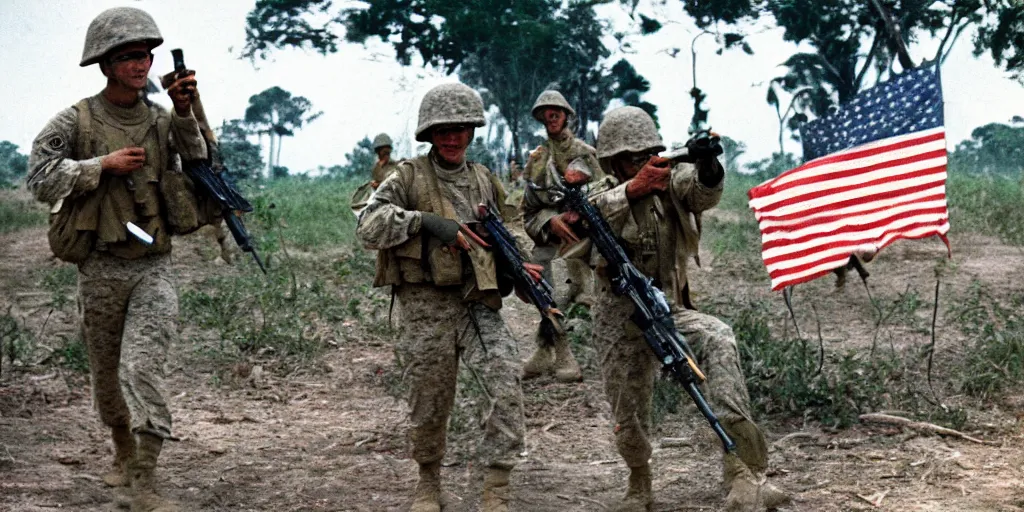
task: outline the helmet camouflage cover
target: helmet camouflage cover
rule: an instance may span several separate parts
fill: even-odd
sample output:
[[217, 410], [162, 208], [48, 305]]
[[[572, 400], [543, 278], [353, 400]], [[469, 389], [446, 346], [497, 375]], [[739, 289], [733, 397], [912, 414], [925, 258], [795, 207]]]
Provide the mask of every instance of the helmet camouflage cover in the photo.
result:
[[531, 110], [532, 116], [537, 120], [543, 122], [540, 112], [544, 107], [555, 107], [564, 109], [569, 117], [577, 115], [574, 110], [560, 92], [553, 90], [545, 90], [540, 94]]
[[148, 42], [150, 50], [163, 43], [163, 39], [155, 22], [149, 14], [139, 9], [130, 7], [118, 7], [105, 10], [94, 18], [88, 27], [80, 66], [87, 66], [100, 61], [107, 53], [121, 45], [138, 42]]
[[373, 140], [373, 149], [376, 150], [380, 148], [385, 147], [393, 146], [393, 142], [391, 138], [385, 133], [379, 133]]
[[476, 127], [484, 126], [485, 122], [483, 103], [479, 94], [471, 88], [461, 83], [450, 83], [436, 86], [426, 93], [420, 105], [418, 125], [415, 133], [417, 142], [429, 142], [429, 132], [431, 128], [440, 125], [468, 125]]
[[613, 110], [607, 113], [599, 127], [596, 151], [598, 159], [611, 157], [623, 152], [640, 153], [651, 151], [660, 152], [666, 150], [653, 119], [647, 112], [637, 107], [631, 106], [624, 106]]

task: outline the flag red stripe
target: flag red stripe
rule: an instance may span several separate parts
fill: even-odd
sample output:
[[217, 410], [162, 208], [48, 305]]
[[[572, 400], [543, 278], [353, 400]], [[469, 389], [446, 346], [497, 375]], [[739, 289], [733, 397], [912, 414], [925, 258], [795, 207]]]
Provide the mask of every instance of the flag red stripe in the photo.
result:
[[[826, 236], [833, 236], [842, 234], [853, 235], [890, 225], [906, 217], [926, 215], [945, 215], [947, 211], [946, 206], [933, 208], [921, 209], [910, 212], [895, 214], [878, 221], [865, 224], [859, 224], [847, 226], [828, 233], [815, 233], [791, 239], [778, 239], [766, 242], [762, 246], [762, 251], [785, 246], [800, 244]], [[866, 243], [871, 240], [878, 239], [880, 235], [862, 236], [858, 239], [848, 239], [848, 243], [852, 243], [856, 240], [860, 243]], [[791, 253], [781, 259], [791, 259], [796, 253]], [[912, 224], [898, 229], [911, 229]], [[816, 248], [808, 251], [815, 252]], [[770, 263], [766, 258], [765, 263]]]
[[772, 214], [768, 212], [758, 212], [759, 221], [790, 221], [806, 217], [815, 214], [852, 207], [861, 204], [869, 203], [887, 199], [893, 199], [910, 194], [935, 188], [942, 182], [930, 182], [924, 184], [902, 188], [897, 188], [866, 196], [838, 201], [824, 205], [786, 214]]
[[899, 150], [943, 139], [945, 135], [944, 131], [933, 134], [865, 150], [854, 151], [821, 157], [806, 163], [794, 169], [785, 172], [773, 179], [760, 185], [756, 186], [748, 191], [749, 198], [765, 197], [788, 188], [792, 188], [789, 183], [778, 183], [796, 174], [797, 174], [826, 165], [847, 162], [888, 152], [899, 152]]
[[[790, 219], [768, 218], [762, 218], [761, 234], [768, 235], [778, 232], [795, 232], [821, 224], [833, 222], [842, 218], [858, 218], [905, 206], [945, 200], [944, 192], [925, 196], [912, 200], [884, 204], [876, 208], [838, 212], [841, 208], [821, 208], [803, 215], [792, 215]], [[823, 216], [801, 220], [806, 217], [820, 213], [830, 212], [837, 211], [836, 215], [828, 216]], [[885, 193], [885, 197], [896, 197], [900, 195], [900, 191], [890, 193]], [[769, 221], [775, 225], [767, 225]]]

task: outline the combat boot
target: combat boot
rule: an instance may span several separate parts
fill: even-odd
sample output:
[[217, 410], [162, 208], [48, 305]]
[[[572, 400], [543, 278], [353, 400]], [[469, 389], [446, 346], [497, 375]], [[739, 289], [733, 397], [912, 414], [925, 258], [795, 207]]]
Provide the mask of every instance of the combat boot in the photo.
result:
[[102, 480], [107, 486], [114, 487], [124, 487], [129, 485], [129, 481], [127, 473], [127, 467], [130, 462], [135, 456], [136, 450], [135, 439], [128, 426], [115, 426], [110, 428], [115, 451], [115, 456], [113, 466], [110, 472], [102, 475]]
[[628, 488], [626, 493], [622, 500], [618, 502], [610, 509], [614, 512], [648, 512], [653, 509], [653, 498], [651, 470], [649, 465], [642, 465], [644, 466], [631, 467], [628, 483]]
[[135, 457], [128, 465], [128, 470], [132, 493], [131, 512], [180, 512], [181, 510], [176, 503], [159, 495], [156, 489], [156, 478], [155, 473], [157, 462], [162, 446], [163, 440], [159, 437], [147, 434], [139, 434]]
[[441, 508], [440, 499], [441, 499], [440, 476], [440, 461], [424, 464], [420, 464], [419, 471], [419, 481], [416, 488], [413, 502], [409, 512], [440, 512]]
[[560, 336], [556, 338], [554, 348], [555, 358], [553, 366], [555, 377], [558, 381], [568, 383], [582, 381], [582, 376], [580, 368], [573, 355], [568, 341], [565, 336]]
[[509, 512], [508, 503], [511, 498], [511, 492], [509, 482], [510, 470], [499, 468], [491, 467], [486, 470], [484, 482], [483, 496], [481, 505], [482, 507], [482, 512]]
[[729, 512], [754, 512], [758, 510], [759, 495], [761, 484], [750, 470], [747, 465], [733, 453], [726, 453], [723, 457], [723, 483], [727, 492], [725, 510]]
[[792, 497], [787, 493], [781, 489], [770, 483], [765, 482], [760, 489], [761, 498], [765, 507], [769, 510], [773, 510], [788, 504], [792, 501]]
[[541, 376], [552, 371], [554, 367], [554, 360], [553, 347], [549, 345], [539, 345], [536, 350], [523, 366], [523, 379], [529, 379]]

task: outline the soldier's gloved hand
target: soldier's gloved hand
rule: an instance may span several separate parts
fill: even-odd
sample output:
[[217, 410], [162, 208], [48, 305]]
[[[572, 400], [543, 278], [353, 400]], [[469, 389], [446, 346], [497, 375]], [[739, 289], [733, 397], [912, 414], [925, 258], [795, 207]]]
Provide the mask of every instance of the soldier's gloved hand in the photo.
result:
[[584, 184], [590, 181], [591, 176], [582, 170], [570, 168], [564, 173], [564, 178], [567, 184], [575, 186]]
[[580, 220], [579, 214], [574, 211], [568, 211], [550, 218], [548, 226], [550, 231], [563, 242], [571, 245], [579, 242], [579, 239], [573, 230], [571, 225]]
[[648, 161], [641, 169], [626, 185], [626, 194], [628, 198], [635, 199], [646, 196], [656, 191], [662, 191], [667, 190], [671, 175], [671, 167], [670, 160], [657, 156], [653, 156]]
[[421, 229], [424, 229], [447, 245], [454, 245], [457, 241], [461, 225], [457, 222], [429, 212], [423, 212], [421, 215]]
[[690, 154], [694, 159], [698, 172], [698, 178], [703, 185], [711, 187], [716, 186], [724, 176], [724, 168], [716, 161], [716, 157], [722, 154], [724, 150], [721, 144], [719, 135], [714, 132], [700, 133], [686, 142], [686, 146]]

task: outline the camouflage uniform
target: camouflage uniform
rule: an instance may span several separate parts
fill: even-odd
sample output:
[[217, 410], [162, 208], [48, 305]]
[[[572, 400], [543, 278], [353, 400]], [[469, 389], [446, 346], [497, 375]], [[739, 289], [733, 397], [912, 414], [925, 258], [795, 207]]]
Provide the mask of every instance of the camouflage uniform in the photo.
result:
[[[626, 198], [627, 182], [619, 184], [614, 177], [605, 178], [606, 188], [590, 197], [619, 237], [632, 262], [669, 295], [677, 328], [692, 346], [708, 379], [705, 384], [710, 400], [725, 429], [737, 444], [736, 455], [725, 454], [726, 485], [733, 490], [726, 503], [730, 510], [752, 510], [760, 494], [765, 503], [777, 489], [763, 484], [767, 460], [767, 448], [764, 436], [751, 418], [750, 401], [741, 369], [736, 341], [730, 327], [714, 317], [692, 310], [686, 271], [689, 258], [697, 259], [702, 213], [718, 204], [723, 188], [723, 170], [717, 161], [677, 164], [671, 171], [668, 190], [633, 199]], [[629, 492], [618, 510], [645, 510], [653, 503], [648, 462], [652, 452], [649, 436], [653, 383], [658, 365], [639, 328], [629, 318], [634, 309], [630, 299], [614, 295], [601, 258], [591, 259], [597, 265], [599, 297], [593, 311], [595, 339], [600, 351], [606, 395], [614, 413], [616, 447], [632, 471]], [[606, 172], [612, 175], [611, 158], [624, 152], [632, 154], [665, 150], [651, 118], [639, 108], [625, 107], [608, 112], [599, 131], [598, 152]], [[698, 169], [702, 165], [713, 165], [712, 169]]]
[[[398, 167], [398, 163], [391, 157], [386, 164], [382, 165], [378, 159], [372, 171], [372, 180], [380, 184], [384, 182], [386, 178], [395, 172]], [[373, 142], [373, 149], [376, 151], [383, 147], [392, 147], [393, 143], [390, 137], [386, 133], [381, 133], [376, 136]]]
[[[505, 196], [500, 184], [485, 166], [465, 162], [454, 168], [442, 164], [434, 149], [430, 154], [400, 163], [397, 171], [382, 183], [358, 218], [357, 235], [368, 248], [378, 250], [375, 286], [392, 286], [402, 313], [402, 340], [398, 346], [410, 387], [412, 457], [420, 464], [420, 478], [412, 511], [439, 511], [440, 490], [439, 465], [445, 451], [447, 424], [455, 394], [460, 359], [483, 389], [488, 401], [481, 422], [485, 433], [478, 449], [481, 462], [488, 468], [484, 496], [484, 510], [503, 511], [508, 497], [508, 475], [524, 446], [524, 416], [516, 343], [498, 312], [502, 301], [493, 254], [474, 244], [474, 250], [466, 253], [446, 247], [420, 224], [425, 211], [462, 223], [477, 221], [476, 206], [481, 203], [502, 204]], [[428, 92], [421, 107], [417, 140], [428, 141], [430, 129], [439, 124], [483, 125], [482, 103], [475, 91], [461, 84], [441, 85]]]
[[[569, 126], [574, 111], [558, 91], [544, 91], [538, 98], [533, 108], [533, 115], [540, 122], [544, 108], [560, 108], [566, 112], [566, 123], [561, 133], [549, 137], [544, 144], [531, 153], [525, 171], [528, 180], [539, 188], [527, 187], [524, 191], [522, 206], [525, 231], [534, 240], [533, 263], [544, 266], [544, 277], [555, 289], [555, 302], [564, 309], [577, 300], [589, 302], [593, 289], [593, 275], [589, 267], [578, 259], [565, 259], [558, 256], [561, 240], [551, 233], [549, 222], [565, 210], [543, 190], [562, 177], [569, 165], [584, 166], [597, 180], [604, 177], [595, 155], [595, 149], [574, 136]], [[537, 350], [524, 366], [524, 377], [532, 377], [551, 372], [562, 381], [577, 381], [582, 377], [563, 335], [538, 327], [535, 336]]]
[[[170, 234], [193, 231], [203, 224], [216, 220], [212, 204], [197, 198], [181, 168], [181, 159], [206, 159], [207, 146], [194, 115], [180, 116], [140, 101], [131, 107], [118, 107], [100, 93], [56, 114], [34, 140], [26, 183], [37, 199], [51, 205], [50, 243], [55, 255], [78, 264], [79, 298], [83, 337], [88, 349], [94, 402], [103, 423], [111, 428], [116, 450], [114, 470], [103, 478], [109, 486], [131, 485], [135, 493], [132, 510], [176, 510], [172, 503], [160, 499], [153, 489], [153, 472], [163, 439], [172, 439], [172, 422], [162, 378], [167, 348], [177, 339], [177, 298], [170, 273]], [[101, 61], [107, 53], [125, 44], [145, 41], [153, 48], [162, 42], [154, 21], [145, 12], [132, 8], [114, 8], [100, 14], [89, 27], [82, 66]], [[103, 173], [101, 165], [103, 156], [130, 145], [146, 149], [146, 161], [142, 168], [126, 176]], [[156, 240], [146, 246], [128, 233], [126, 222], [137, 224]]]

